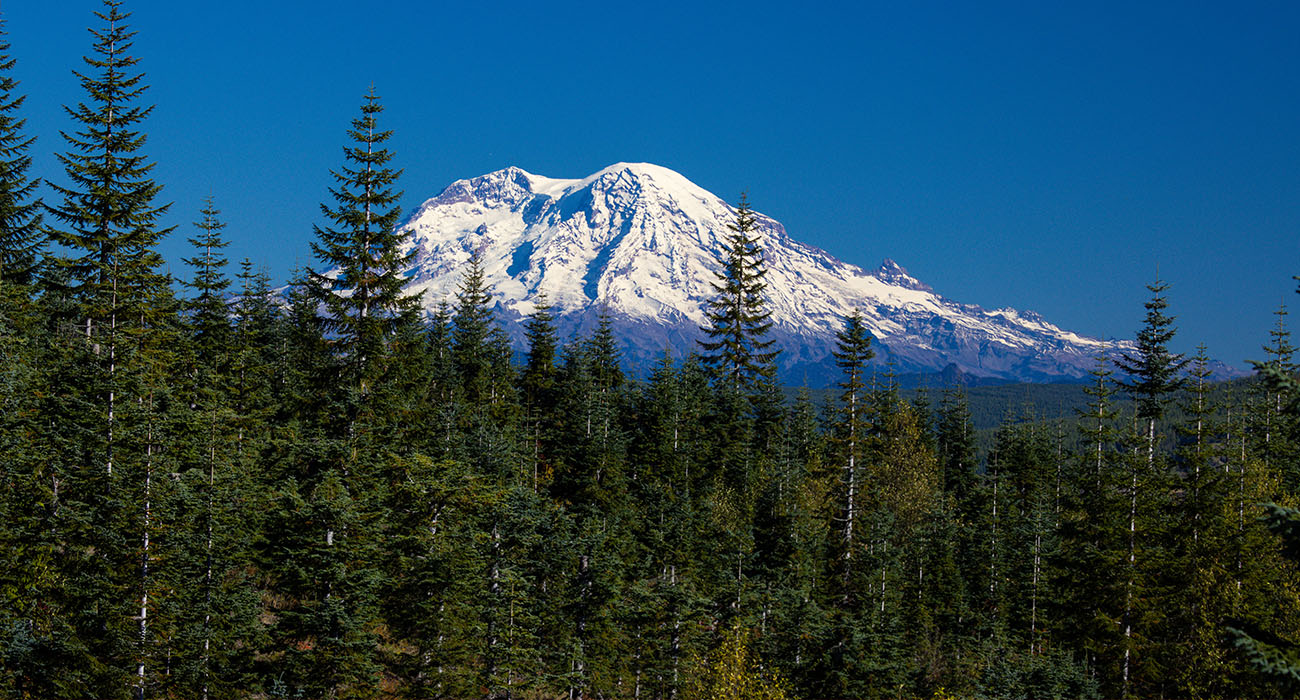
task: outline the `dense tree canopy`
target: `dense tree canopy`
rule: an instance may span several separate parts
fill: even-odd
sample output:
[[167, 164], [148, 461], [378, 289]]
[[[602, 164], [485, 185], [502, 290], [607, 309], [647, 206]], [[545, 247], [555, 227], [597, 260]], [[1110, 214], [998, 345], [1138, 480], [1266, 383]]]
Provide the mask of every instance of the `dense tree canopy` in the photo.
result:
[[313, 249], [319, 264], [279, 290], [247, 261], [229, 272], [221, 214], [211, 199], [198, 210], [187, 281], [172, 283], [160, 270], [160, 187], [143, 152], [148, 107], [120, 1], [107, 0], [81, 80], [86, 101], [68, 110], [63, 183], [51, 183], [50, 226], [42, 227], [7, 46], [0, 44], [0, 696], [8, 698], [827, 698], [1287, 697], [1298, 674], [1297, 501], [1300, 393], [1284, 316], [1268, 336], [1267, 382], [1216, 383], [1203, 352], [1189, 363], [1168, 349], [1175, 330], [1164, 283], [1155, 283], [1134, 351], [1116, 362], [1100, 358], [1077, 415], [1051, 419], [1014, 404], [995, 430], [976, 431], [967, 395], [957, 386], [908, 398], [876, 363], [868, 316], [845, 317], [833, 358], [843, 374], [835, 389], [788, 398], [775, 382], [758, 218], [741, 199], [698, 355], [663, 358], [650, 368], [627, 365], [607, 314], [590, 333], [560, 338], [553, 309], [540, 299], [526, 321], [521, 355], [499, 319], [478, 253], [460, 271], [458, 294], [424, 318], [403, 287], [409, 249], [398, 223], [396, 180], [373, 89], [353, 122]]

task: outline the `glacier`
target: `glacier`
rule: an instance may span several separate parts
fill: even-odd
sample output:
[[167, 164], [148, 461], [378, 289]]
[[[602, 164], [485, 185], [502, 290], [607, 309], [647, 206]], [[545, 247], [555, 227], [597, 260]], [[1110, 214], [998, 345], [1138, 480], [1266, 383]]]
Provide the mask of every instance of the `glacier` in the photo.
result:
[[[646, 163], [617, 163], [579, 180], [544, 177], [513, 167], [455, 182], [416, 208], [400, 227], [411, 232], [406, 245], [416, 249], [407, 287], [430, 310], [443, 301], [453, 302], [467, 262], [477, 251], [499, 318], [520, 350], [523, 346], [522, 320], [534, 311], [541, 292], [552, 305], [563, 338], [592, 329], [602, 311], [611, 319], [629, 368], [642, 370], [666, 352], [680, 358], [694, 351], [714, 288], [734, 207], [671, 169]], [[1085, 377], [1099, 358], [1133, 350], [1131, 342], [1096, 339], [1062, 329], [1035, 313], [1007, 308], [989, 310], [945, 298], [889, 258], [873, 271], [844, 262], [825, 251], [794, 240], [780, 222], [759, 213], [758, 226], [767, 266], [768, 297], [781, 374], [785, 383], [825, 384], [836, 376], [831, 351], [844, 317], [859, 309], [874, 339], [878, 363], [892, 362], [897, 373], [937, 371], [952, 365], [967, 375], [1009, 381], [1070, 381]]]

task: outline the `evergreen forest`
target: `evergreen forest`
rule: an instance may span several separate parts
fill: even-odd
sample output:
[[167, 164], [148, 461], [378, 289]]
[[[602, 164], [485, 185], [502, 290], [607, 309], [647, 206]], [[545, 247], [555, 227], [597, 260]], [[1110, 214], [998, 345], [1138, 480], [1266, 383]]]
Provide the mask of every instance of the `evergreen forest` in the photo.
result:
[[[842, 377], [830, 394], [791, 393], [776, 381], [762, 247], [748, 202], [740, 201], [698, 352], [628, 373], [608, 322], [584, 337], [560, 338], [545, 303], [527, 321], [527, 352], [512, 350], [476, 257], [464, 270], [457, 295], [430, 314], [404, 288], [399, 176], [374, 88], [339, 130], [346, 146], [315, 225], [314, 261], [282, 289], [249, 261], [229, 264], [220, 202], [209, 200], [175, 231], [161, 224], [170, 208], [145, 146], [150, 105], [123, 3], [106, 0], [78, 75], [84, 94], [55, 145], [61, 178], [34, 179], [17, 64], [0, 36], [0, 690], [4, 698], [630, 698], [1292, 698], [1300, 681], [1300, 410], [1296, 358], [1284, 318], [1261, 332], [1262, 380], [1222, 392], [1204, 352], [1186, 358], [1168, 349], [1177, 331], [1167, 284], [1152, 284], [1132, 354], [1099, 362], [1070, 421], [1009, 417], [978, 441], [964, 389], [906, 393], [873, 363], [873, 340], [859, 314], [844, 319], [834, 356]], [[168, 235], [193, 243], [181, 275], [167, 275], [156, 244]]]

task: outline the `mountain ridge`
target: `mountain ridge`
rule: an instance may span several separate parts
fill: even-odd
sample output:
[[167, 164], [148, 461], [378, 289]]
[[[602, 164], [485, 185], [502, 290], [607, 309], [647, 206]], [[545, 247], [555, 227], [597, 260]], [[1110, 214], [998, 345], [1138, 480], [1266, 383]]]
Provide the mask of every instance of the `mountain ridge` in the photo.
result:
[[[563, 334], [590, 328], [599, 309], [608, 313], [630, 364], [644, 366], [667, 350], [680, 357], [695, 349], [734, 210], [728, 203], [668, 168], [646, 163], [617, 163], [580, 179], [541, 177], [514, 166], [452, 183], [416, 208], [402, 225], [416, 254], [408, 288], [423, 293], [426, 307], [453, 297], [464, 265], [474, 252], [481, 256], [486, 283], [508, 332], [522, 348], [522, 319], [534, 311], [538, 293], [545, 290]], [[989, 310], [945, 298], [888, 257], [874, 271], [846, 263], [826, 251], [794, 240], [779, 221], [757, 212], [758, 229], [767, 264], [773, 340], [782, 351], [780, 370], [787, 382], [832, 380], [836, 374], [829, 354], [843, 317], [858, 307], [875, 341], [878, 363], [893, 362], [898, 372], [936, 372], [951, 364], [967, 375], [1007, 381], [1077, 380], [1096, 366], [1096, 358], [1132, 350], [1130, 342], [1094, 339], [1059, 328], [1034, 312], [1006, 308]]]

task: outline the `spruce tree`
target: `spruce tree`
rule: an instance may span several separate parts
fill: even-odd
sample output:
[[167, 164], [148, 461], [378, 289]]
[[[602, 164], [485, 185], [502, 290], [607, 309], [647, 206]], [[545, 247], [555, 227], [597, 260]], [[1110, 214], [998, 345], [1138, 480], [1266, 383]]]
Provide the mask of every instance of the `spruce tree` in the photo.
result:
[[527, 421], [531, 451], [533, 489], [537, 491], [541, 476], [550, 470], [542, 464], [550, 455], [543, 452], [544, 434], [552, 431], [552, 416], [555, 408], [557, 375], [556, 360], [557, 337], [551, 309], [544, 292], [538, 292], [535, 309], [525, 323], [525, 332], [528, 343], [526, 363], [521, 374], [521, 385], [525, 415]]
[[76, 73], [87, 100], [66, 110], [78, 128], [62, 133], [69, 150], [58, 155], [69, 184], [50, 184], [61, 203], [47, 208], [55, 223], [47, 233], [70, 253], [47, 278], [65, 286], [50, 293], [70, 296], [78, 306], [78, 325], [88, 350], [86, 373], [74, 386], [58, 389], [79, 394], [87, 403], [72, 420], [83, 433], [63, 495], [67, 515], [82, 518], [80, 527], [69, 528], [65, 551], [76, 553], [70, 571], [68, 610], [91, 662], [79, 694], [112, 697], [131, 691], [141, 697], [165, 669], [151, 624], [158, 589], [156, 544], [164, 514], [158, 477], [165, 455], [163, 430], [169, 392], [169, 316], [175, 312], [156, 246], [170, 230], [157, 225], [168, 206], [154, 203], [162, 187], [150, 177], [154, 165], [142, 151], [147, 139], [140, 127], [153, 108], [140, 103], [147, 86], [130, 51], [133, 42], [120, 1], [108, 0], [96, 15], [104, 25], [91, 31], [95, 41], [84, 71]]
[[476, 251], [470, 259], [458, 289], [456, 308], [453, 324], [451, 353], [453, 362], [459, 374], [466, 400], [473, 406], [490, 393], [490, 359], [488, 351], [488, 339], [493, 323], [493, 313], [490, 305], [491, 297], [485, 283], [481, 256]]
[[[1265, 382], [1261, 386], [1261, 408], [1257, 420], [1256, 437], [1265, 466], [1272, 466], [1279, 471], [1286, 489], [1293, 493], [1300, 491], [1300, 462], [1295, 441], [1297, 435], [1297, 417], [1284, 410], [1291, 399], [1288, 388], [1275, 382]], [[1268, 358], [1258, 367], [1272, 367], [1278, 376], [1295, 376], [1300, 369], [1295, 362], [1296, 349], [1290, 341], [1291, 334], [1286, 324], [1288, 313], [1284, 303], [1274, 313], [1277, 318], [1274, 328], [1270, 332], [1270, 343], [1262, 348]]]
[[848, 602], [850, 596], [849, 585], [855, 552], [861, 549], [861, 545], [855, 538], [861, 539], [859, 513], [863, 508], [865, 446], [869, 438], [869, 407], [866, 398], [865, 364], [875, 355], [870, 346], [871, 338], [864, 324], [861, 312], [856, 309], [844, 322], [844, 326], [837, 334], [837, 345], [833, 355], [844, 376], [839, 384], [842, 391], [840, 398], [841, 419], [837, 428], [837, 440], [841, 447], [842, 472], [839, 517], [842, 523], [842, 541], [839, 550], [841, 578], [845, 588], [843, 595], [844, 602]]
[[702, 328], [708, 338], [699, 343], [705, 353], [704, 358], [734, 390], [747, 389], [761, 377], [772, 376], [775, 371], [774, 361], [779, 352], [770, 349], [774, 341], [765, 338], [772, 326], [771, 313], [766, 304], [766, 267], [758, 234], [758, 220], [743, 193], [735, 213], [735, 222], [728, 225], [729, 231], [722, 256], [722, 269], [717, 274], [718, 282], [713, 285], [716, 295], [709, 303], [706, 315], [709, 325]]
[[[1246, 611], [1240, 611], [1227, 629], [1238, 648], [1242, 650], [1251, 664], [1286, 692], [1300, 687], [1300, 641], [1278, 629], [1278, 621], [1266, 627]], [[1300, 510], [1275, 503], [1269, 503], [1264, 506], [1265, 514], [1260, 518], [1280, 541], [1281, 554], [1293, 564], [1300, 565]], [[1293, 422], [1300, 418], [1300, 381], [1275, 357], [1273, 362], [1256, 363], [1256, 369], [1263, 375], [1270, 392], [1286, 398], [1281, 412]], [[1279, 621], [1283, 619], [1276, 610], [1268, 610], [1266, 614], [1270, 619]], [[1245, 491], [1245, 464], [1242, 464], [1242, 486]], [[1294, 566], [1291, 566], [1289, 577], [1294, 578]], [[1245, 516], [1239, 505], [1239, 517]], [[1240, 581], [1240, 564], [1238, 564], [1238, 580]]]
[[41, 180], [27, 176], [33, 160], [28, 152], [36, 137], [24, 135], [26, 120], [17, 115], [27, 97], [17, 92], [19, 82], [11, 75], [17, 61], [8, 54], [10, 46], [5, 37], [4, 20], [0, 18], [0, 283], [27, 285], [32, 283], [41, 260], [46, 237], [42, 227], [42, 203], [33, 198]]
[[201, 362], [210, 367], [215, 365], [217, 353], [227, 351], [230, 338], [230, 310], [226, 296], [230, 282], [223, 272], [227, 262], [220, 251], [228, 245], [221, 235], [221, 231], [226, 225], [219, 220], [219, 213], [210, 196], [200, 213], [203, 218], [194, 224], [200, 233], [188, 240], [196, 251], [194, 257], [184, 259], [185, 264], [193, 269], [193, 279], [186, 284], [196, 295], [186, 304], [197, 353]]
[[1156, 424], [1175, 394], [1186, 382], [1179, 375], [1189, 362], [1180, 354], [1170, 352], [1168, 345], [1177, 332], [1173, 324], [1174, 318], [1165, 314], [1168, 304], [1165, 294], [1169, 287], [1166, 283], [1159, 280], [1147, 287], [1153, 296], [1145, 305], [1147, 311], [1143, 328], [1137, 332], [1136, 349], [1133, 354], [1125, 353], [1116, 359], [1116, 365], [1129, 376], [1119, 382], [1137, 404], [1137, 414], [1144, 424], [1148, 465], [1154, 460], [1156, 436], [1155, 432]]
[[1129, 457], [1129, 482], [1126, 489], [1129, 502], [1127, 525], [1127, 560], [1125, 568], [1125, 589], [1121, 623], [1124, 639], [1124, 655], [1121, 671], [1121, 693], [1128, 697], [1134, 683], [1155, 678], [1156, 674], [1141, 674], [1142, 668], [1135, 668], [1135, 654], [1148, 640], [1151, 630], [1137, 627], [1143, 620], [1159, 614], [1159, 604], [1148, 586], [1154, 585], [1150, 574], [1161, 570], [1160, 534], [1156, 529], [1167, 523], [1161, 518], [1168, 493], [1167, 475], [1156, 461], [1156, 424], [1186, 380], [1180, 374], [1190, 361], [1167, 349], [1175, 334], [1174, 318], [1165, 314], [1168, 304], [1164, 294], [1169, 286], [1158, 280], [1148, 287], [1153, 296], [1145, 305], [1147, 312], [1143, 328], [1137, 332], [1136, 353], [1123, 355], [1115, 362], [1129, 376], [1119, 382], [1134, 400], [1137, 418], [1141, 421], [1142, 435], [1134, 437], [1145, 442], [1145, 458], [1140, 460], [1134, 455]]
[[80, 128], [62, 134], [70, 150], [58, 155], [70, 184], [49, 183], [63, 202], [48, 209], [57, 223], [49, 232], [54, 241], [70, 250], [73, 257], [59, 262], [67, 268], [73, 291], [82, 302], [85, 335], [97, 338], [105, 335], [111, 357], [120, 326], [138, 326], [139, 309], [149, 291], [163, 282], [155, 268], [162, 262], [154, 248], [171, 229], [156, 226], [169, 206], [154, 204], [162, 187], [150, 177], [154, 164], [141, 152], [147, 137], [139, 128], [154, 107], [139, 104], [147, 88], [143, 73], [134, 72], [139, 59], [129, 54], [135, 32], [129, 30], [120, 0], [104, 0], [105, 11], [95, 13], [107, 26], [90, 30], [95, 39], [94, 55], [83, 58], [88, 70], [75, 73], [89, 100], [66, 110]]
[[354, 144], [344, 147], [345, 165], [330, 173], [337, 184], [329, 190], [334, 204], [321, 204], [321, 211], [330, 224], [314, 227], [317, 240], [311, 248], [324, 269], [309, 272], [310, 289], [325, 311], [325, 328], [349, 372], [349, 377], [360, 397], [365, 397], [388, 352], [392, 339], [402, 327], [414, 323], [419, 298], [404, 293], [405, 271], [415, 252], [403, 249], [410, 232], [398, 229], [400, 192], [393, 188], [402, 172], [387, 166], [394, 156], [384, 145], [393, 133], [378, 129], [377, 116], [384, 110], [372, 87], [364, 98], [360, 117], [353, 120], [347, 134]]

